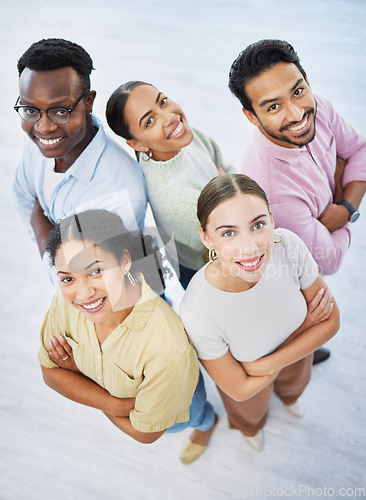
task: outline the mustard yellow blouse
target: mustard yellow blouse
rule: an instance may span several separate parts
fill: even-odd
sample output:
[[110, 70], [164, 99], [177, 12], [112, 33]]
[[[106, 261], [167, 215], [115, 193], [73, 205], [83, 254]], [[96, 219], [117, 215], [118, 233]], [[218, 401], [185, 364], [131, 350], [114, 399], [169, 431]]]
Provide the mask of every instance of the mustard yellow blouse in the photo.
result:
[[41, 345], [38, 355], [38, 359], [42, 366], [49, 368], [58, 367], [48, 355], [50, 336], [64, 335], [72, 348], [75, 362], [81, 372], [117, 398], [136, 397], [135, 407], [130, 413], [130, 420], [133, 427], [140, 432], [159, 432], [175, 424], [189, 420], [189, 408], [198, 379], [199, 370], [196, 352], [190, 343], [180, 320], [167, 303], [153, 292], [140, 274], [138, 279], [142, 284], [142, 296], [126, 319], [99, 345], [94, 325], [79, 311], [63, 299], [60, 289], [56, 292], [43, 324], [41, 332]]

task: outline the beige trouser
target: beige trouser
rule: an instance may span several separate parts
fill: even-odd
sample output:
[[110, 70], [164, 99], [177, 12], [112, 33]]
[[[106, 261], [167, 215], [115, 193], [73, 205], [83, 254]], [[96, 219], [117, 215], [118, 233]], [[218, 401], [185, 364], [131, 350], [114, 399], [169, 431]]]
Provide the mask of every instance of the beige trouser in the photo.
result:
[[270, 399], [273, 392], [287, 405], [293, 404], [300, 396], [306, 387], [310, 379], [313, 359], [313, 353], [304, 358], [282, 369], [279, 373], [275, 380], [257, 394], [246, 401], [238, 402], [232, 399], [220, 389], [218, 389], [228, 415], [228, 419], [230, 428], [237, 429], [249, 436], [255, 435], [265, 425], [267, 418]]

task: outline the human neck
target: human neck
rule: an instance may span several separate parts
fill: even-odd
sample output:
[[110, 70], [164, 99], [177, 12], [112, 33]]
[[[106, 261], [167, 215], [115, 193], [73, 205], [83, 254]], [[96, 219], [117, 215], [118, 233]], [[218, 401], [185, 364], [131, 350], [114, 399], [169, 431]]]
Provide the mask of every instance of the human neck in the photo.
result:
[[55, 159], [55, 172], [64, 173], [68, 170], [90, 143], [93, 139], [96, 134], [98, 129], [94, 125], [90, 117], [90, 121], [87, 126], [87, 130], [84, 139], [79, 143], [70, 151], [65, 155], [63, 157]]
[[207, 266], [205, 272], [205, 276], [207, 280], [211, 285], [220, 290], [231, 293], [240, 293], [248, 290], [254, 286], [258, 282], [247, 282], [240, 278], [236, 276], [231, 275], [228, 271], [223, 268], [217, 259]]

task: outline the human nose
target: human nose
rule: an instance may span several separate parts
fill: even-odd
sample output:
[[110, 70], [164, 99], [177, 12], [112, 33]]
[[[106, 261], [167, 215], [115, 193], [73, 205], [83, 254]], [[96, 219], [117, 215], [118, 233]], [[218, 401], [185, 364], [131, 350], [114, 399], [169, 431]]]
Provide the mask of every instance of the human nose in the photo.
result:
[[248, 233], [243, 233], [240, 238], [240, 250], [242, 254], [249, 257], [253, 255], [254, 254], [258, 247], [255, 239], [252, 234]]
[[304, 111], [302, 107], [292, 102], [289, 102], [287, 108], [287, 115], [286, 117], [288, 122], [296, 122], [301, 121], [304, 115]]
[[77, 284], [76, 296], [77, 300], [82, 302], [86, 302], [91, 299], [94, 295], [95, 293], [95, 289], [88, 280], [87, 278], [83, 279], [80, 279]]
[[42, 112], [41, 115], [40, 119], [35, 123], [35, 129], [42, 134], [46, 134], [51, 132], [57, 129], [58, 125], [51, 120], [48, 116], [46, 112]]
[[167, 110], [163, 110], [161, 111], [162, 115], [163, 123], [165, 127], [168, 126], [172, 125], [177, 119], [177, 115], [173, 112], [171, 112]]

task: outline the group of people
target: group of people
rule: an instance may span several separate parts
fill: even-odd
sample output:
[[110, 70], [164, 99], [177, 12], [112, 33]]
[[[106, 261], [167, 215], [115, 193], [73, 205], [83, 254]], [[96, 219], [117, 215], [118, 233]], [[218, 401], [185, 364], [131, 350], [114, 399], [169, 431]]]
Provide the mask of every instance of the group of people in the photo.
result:
[[[19, 212], [36, 240], [48, 274], [59, 286], [42, 326], [39, 359], [46, 384], [67, 398], [103, 411], [118, 428], [141, 443], [153, 443], [165, 433], [194, 428], [179, 457], [186, 465], [201, 457], [219, 420], [212, 405], [208, 402], [198, 360], [216, 385], [227, 412], [230, 428], [238, 429], [249, 444], [260, 451], [271, 396], [274, 391], [289, 412], [300, 418], [303, 413], [300, 397], [310, 380], [312, 365], [329, 357], [329, 351], [320, 348], [339, 330], [339, 309], [322, 275], [337, 272], [351, 239], [350, 225], [359, 217], [358, 209], [366, 189], [366, 138], [343, 119], [327, 99], [314, 95], [296, 52], [289, 43], [279, 40], [260, 40], [243, 50], [230, 68], [229, 88], [242, 104], [244, 114], [255, 127], [248, 141], [241, 173], [224, 163], [218, 144], [202, 132], [191, 128], [181, 107], [149, 82], [136, 81], [125, 82], [112, 93], [106, 106], [107, 125], [135, 151], [136, 161], [104, 131], [101, 123], [92, 113], [96, 93], [89, 84], [93, 61], [83, 48], [73, 42], [52, 38], [34, 43], [18, 60], [19, 94], [15, 107], [27, 136], [21, 161], [16, 172], [14, 191]], [[147, 201], [151, 208], [171, 266], [175, 269], [185, 291], [178, 316], [167, 303], [162, 292], [169, 271], [154, 239], [143, 230]]]

